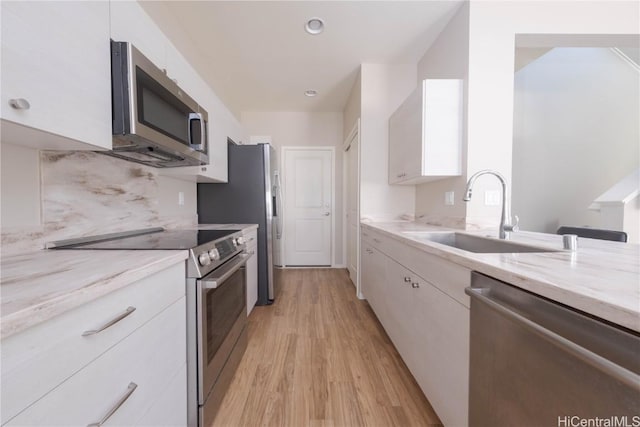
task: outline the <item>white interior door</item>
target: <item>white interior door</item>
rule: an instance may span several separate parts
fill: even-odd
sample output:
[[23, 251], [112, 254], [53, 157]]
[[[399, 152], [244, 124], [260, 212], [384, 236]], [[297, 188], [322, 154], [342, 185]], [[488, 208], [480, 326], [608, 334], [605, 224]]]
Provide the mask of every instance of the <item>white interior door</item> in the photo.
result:
[[329, 149], [310, 149], [284, 148], [284, 169], [282, 178], [284, 183], [285, 229], [285, 264], [291, 266], [331, 266], [332, 228], [333, 179], [333, 151]]
[[345, 146], [346, 182], [346, 202], [347, 262], [347, 266], [351, 280], [357, 288], [358, 282], [359, 224], [359, 187], [358, 183], [359, 173], [359, 150], [358, 133], [356, 129], [356, 132], [351, 134]]

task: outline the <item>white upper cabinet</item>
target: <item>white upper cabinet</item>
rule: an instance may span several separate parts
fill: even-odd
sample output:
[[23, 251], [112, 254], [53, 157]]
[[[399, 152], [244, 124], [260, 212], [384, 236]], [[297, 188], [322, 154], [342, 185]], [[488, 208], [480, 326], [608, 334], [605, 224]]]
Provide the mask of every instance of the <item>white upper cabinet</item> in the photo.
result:
[[2, 141], [42, 149], [98, 150], [111, 148], [111, 102], [110, 79], [109, 1], [75, 2], [50, 2], [6, 1], [1, 3], [1, 41], [2, 45], [1, 94]]
[[463, 92], [462, 79], [426, 79], [402, 104], [389, 119], [389, 184], [414, 184], [461, 175], [461, 150], [462, 142]]

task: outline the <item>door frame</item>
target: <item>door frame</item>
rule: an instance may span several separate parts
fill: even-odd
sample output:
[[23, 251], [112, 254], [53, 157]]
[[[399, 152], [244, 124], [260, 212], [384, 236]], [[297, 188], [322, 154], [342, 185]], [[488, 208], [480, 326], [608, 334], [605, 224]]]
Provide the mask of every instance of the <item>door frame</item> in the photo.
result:
[[[331, 203], [331, 233], [330, 264], [331, 268], [336, 268], [335, 257], [335, 249], [336, 245], [335, 232], [335, 210], [336, 188], [335, 171], [336, 155], [334, 146], [282, 146], [281, 151], [280, 180], [283, 192], [283, 207], [287, 196], [286, 179], [286, 165], [285, 156], [287, 151], [330, 151], [331, 155], [331, 186], [332, 190]], [[286, 226], [287, 222], [287, 210], [283, 209], [283, 216], [282, 249], [286, 248], [286, 240], [288, 235]], [[288, 267], [286, 249], [281, 252], [283, 267]]]
[[[360, 248], [361, 244], [360, 239], [360, 215], [361, 201], [360, 192], [361, 188], [360, 184], [361, 158], [361, 121], [359, 117], [344, 141], [342, 147], [344, 154], [349, 149], [352, 140], [357, 137], [357, 160], [356, 187], [357, 191], [356, 198], [356, 211], [357, 215], [356, 228], [356, 294], [359, 299], [364, 299], [361, 290], [361, 259]], [[347, 217], [348, 209], [347, 199], [349, 183], [347, 177], [348, 168], [345, 159], [346, 156], [343, 155], [343, 243], [343, 263], [348, 269], [348, 244], [347, 239], [349, 226]]]

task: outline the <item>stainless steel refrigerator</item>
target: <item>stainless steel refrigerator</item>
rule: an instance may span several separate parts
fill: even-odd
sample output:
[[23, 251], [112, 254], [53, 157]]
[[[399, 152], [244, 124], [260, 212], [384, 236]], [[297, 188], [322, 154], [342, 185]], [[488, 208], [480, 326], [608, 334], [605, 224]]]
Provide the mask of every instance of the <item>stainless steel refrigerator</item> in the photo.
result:
[[197, 206], [199, 222], [204, 224], [221, 223], [258, 224], [258, 306], [272, 303], [277, 296], [279, 270], [273, 265], [279, 258], [280, 244], [282, 236], [281, 191], [275, 149], [268, 144], [246, 145], [228, 144], [228, 183], [220, 184], [198, 184], [197, 195]]

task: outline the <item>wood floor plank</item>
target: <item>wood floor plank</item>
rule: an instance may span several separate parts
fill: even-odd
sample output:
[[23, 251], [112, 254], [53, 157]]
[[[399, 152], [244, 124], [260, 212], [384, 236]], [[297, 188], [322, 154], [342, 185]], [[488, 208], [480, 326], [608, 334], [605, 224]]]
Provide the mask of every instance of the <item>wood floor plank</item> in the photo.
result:
[[301, 426], [336, 427], [359, 426], [412, 426], [441, 425], [438, 418], [367, 303], [356, 298], [355, 289], [345, 270], [331, 269], [289, 269], [282, 272], [282, 283], [274, 305], [254, 308], [249, 318], [249, 344], [212, 427], [261, 426], [297, 427]]

